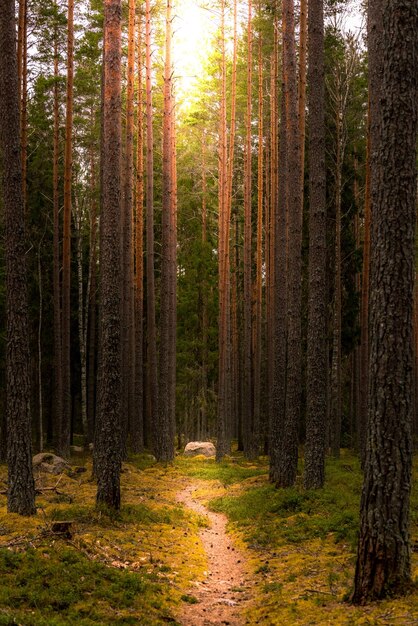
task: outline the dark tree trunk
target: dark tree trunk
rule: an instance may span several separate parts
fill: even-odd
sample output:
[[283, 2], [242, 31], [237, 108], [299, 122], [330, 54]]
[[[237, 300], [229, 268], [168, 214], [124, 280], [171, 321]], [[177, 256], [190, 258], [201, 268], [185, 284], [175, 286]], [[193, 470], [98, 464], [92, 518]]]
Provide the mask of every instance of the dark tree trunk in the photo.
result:
[[142, 102], [143, 92], [142, 69], [142, 23], [141, 16], [138, 16], [137, 33], [137, 68], [138, 84], [137, 107], [137, 150], [136, 173], [135, 256], [135, 406], [133, 412], [133, 423], [131, 424], [130, 435], [132, 451], [138, 453], [142, 451], [144, 446], [144, 379], [143, 360], [144, 356], [143, 345], [143, 317], [144, 301], [143, 278], [143, 217], [144, 195], [144, 171], [143, 148], [143, 109]]
[[310, 0], [309, 5], [308, 38], [309, 65], [308, 74], [309, 96], [309, 261], [308, 330], [307, 359], [307, 405], [304, 483], [306, 489], [323, 487], [324, 470], [328, 364], [327, 343], [326, 244], [326, 207], [325, 150], [324, 87], [324, 27], [323, 0]]
[[146, 299], [147, 305], [147, 371], [146, 375], [147, 387], [147, 422], [150, 426], [153, 447], [157, 446], [158, 434], [156, 430], [156, 426], [158, 411], [158, 386], [156, 332], [154, 257], [154, 218], [153, 159], [153, 122], [152, 89], [151, 34], [151, 15], [150, 0], [146, 0], [146, 86], [146, 152], [147, 156], [146, 167], [146, 279], [147, 295]]
[[53, 162], [53, 291], [54, 315], [54, 417], [56, 444], [58, 448], [59, 440], [59, 431], [63, 418], [63, 398], [62, 375], [62, 349], [61, 306], [60, 271], [60, 242], [59, 193], [59, 74], [58, 35], [57, 27], [55, 27], [54, 38], [54, 101], [53, 105], [54, 117]]
[[72, 142], [73, 120], [73, 87], [74, 65], [74, 0], [69, 0], [68, 5], [67, 60], [66, 124], [65, 130], [64, 175], [63, 241], [62, 306], [62, 376], [63, 402], [62, 421], [59, 426], [58, 451], [62, 456], [70, 456], [71, 421], [71, 340], [70, 336], [71, 318], [70, 284], [71, 272], [71, 233], [72, 183]]
[[[412, 455], [411, 429], [413, 408], [413, 359], [412, 354], [413, 324], [414, 250], [416, 211], [416, 145], [418, 114], [418, 5], [408, 0], [382, 0], [370, 4], [382, 10], [383, 22], [381, 46], [383, 70], [379, 105], [378, 116], [374, 118], [379, 133], [373, 145], [376, 187], [373, 196], [373, 218], [370, 297], [370, 346], [368, 412], [368, 433], [364, 481], [361, 504], [360, 532], [353, 599], [358, 604], [394, 593], [405, 593], [411, 580], [409, 533], [408, 529]], [[372, 62], [376, 49], [371, 48]], [[375, 96], [371, 82], [371, 96]]]
[[135, 60], [135, 0], [129, 0], [128, 41], [127, 86], [125, 159], [124, 168], [124, 189], [122, 221], [123, 226], [122, 239], [122, 305], [123, 309], [122, 346], [123, 353], [122, 364], [122, 405], [123, 441], [124, 457], [127, 453], [127, 441], [133, 420], [133, 415], [135, 407], [135, 356], [134, 301], [133, 232], [133, 187], [134, 165], [134, 82]]
[[35, 501], [35, 490], [32, 467], [29, 362], [29, 332], [27, 300], [24, 224], [24, 205], [22, 185], [21, 152], [19, 126], [18, 77], [15, 41], [15, 17], [13, 0], [4, 0], [0, 12], [0, 149], [2, 158], [3, 182], [2, 186], [4, 207], [5, 233], [7, 344], [6, 353], [7, 422], [8, 438], [8, 492], [7, 505], [10, 512], [27, 515], [36, 514]]
[[121, 347], [120, 316], [120, 256], [121, 166], [121, 0], [105, 0], [104, 43], [104, 100], [103, 111], [104, 117], [103, 158], [103, 200], [100, 255], [101, 259], [100, 310], [100, 354], [97, 397], [97, 419], [95, 443], [95, 470], [98, 484], [97, 501], [115, 509], [120, 509], [120, 476], [122, 451], [121, 442]]
[[286, 315], [287, 321], [287, 357], [285, 403], [285, 416], [278, 471], [277, 486], [286, 487], [293, 485], [296, 477], [298, 454], [298, 435], [301, 401], [301, 268], [302, 220], [300, 160], [300, 134], [298, 125], [296, 64], [294, 10], [293, 0], [283, 0], [283, 23], [284, 70], [286, 78], [285, 98], [286, 102], [286, 136], [287, 140], [286, 173], [286, 194], [288, 218], [288, 246]]
[[280, 449], [283, 432], [285, 404], [286, 374], [286, 294], [287, 274], [286, 270], [287, 246], [286, 179], [285, 175], [287, 154], [286, 137], [285, 74], [282, 65], [282, 76], [280, 134], [278, 161], [280, 165], [278, 172], [278, 190], [277, 205], [274, 209], [275, 216], [274, 224], [274, 358], [272, 403], [269, 424], [269, 444], [270, 466], [269, 475], [270, 481], [275, 483], [278, 479], [279, 475]]
[[252, 149], [252, 130], [251, 126], [252, 118], [252, 9], [251, 0], [249, 0], [248, 6], [247, 29], [247, 69], [246, 119], [245, 123], [246, 129], [244, 160], [244, 250], [243, 309], [243, 393], [242, 406], [244, 454], [248, 457], [253, 457], [252, 442], [253, 408], [252, 343]]

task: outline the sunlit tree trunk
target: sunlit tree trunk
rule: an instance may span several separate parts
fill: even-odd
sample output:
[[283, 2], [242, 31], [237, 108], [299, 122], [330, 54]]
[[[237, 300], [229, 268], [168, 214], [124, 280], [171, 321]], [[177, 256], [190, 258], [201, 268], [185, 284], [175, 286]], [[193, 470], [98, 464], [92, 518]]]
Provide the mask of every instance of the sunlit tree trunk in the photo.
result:
[[263, 119], [263, 68], [262, 45], [262, 36], [259, 32], [258, 45], [258, 158], [257, 181], [257, 228], [256, 261], [255, 306], [254, 347], [254, 416], [252, 436], [252, 448], [254, 457], [258, 455], [261, 441], [260, 437], [261, 411], [261, 360], [262, 338], [262, 282], [263, 260], [262, 256], [263, 232], [263, 221], [264, 181], [263, 144], [264, 140]]
[[137, 72], [138, 82], [137, 105], [137, 149], [136, 172], [135, 251], [135, 405], [133, 409], [133, 423], [131, 423], [130, 436], [133, 453], [141, 452], [144, 446], [144, 392], [143, 385], [144, 381], [143, 362], [143, 318], [144, 300], [143, 277], [144, 272], [143, 261], [143, 218], [144, 196], [144, 173], [143, 150], [143, 109], [142, 100], [143, 90], [142, 67], [142, 23], [141, 16], [139, 13], [137, 28]]
[[172, 251], [173, 229], [173, 206], [174, 198], [173, 187], [172, 114], [172, 65], [171, 61], [172, 15], [172, 9], [171, 0], [167, 0], [166, 15], [164, 87], [163, 134], [163, 195], [162, 218], [161, 275], [161, 294], [159, 372], [159, 392], [158, 443], [154, 450], [158, 460], [166, 462], [171, 461], [174, 457], [174, 442], [171, 403], [172, 368], [173, 364], [171, 328], [173, 321], [173, 294]]
[[2, 185], [5, 235], [6, 301], [7, 328], [6, 333], [6, 366], [8, 479], [7, 506], [9, 512], [30, 515], [36, 513], [35, 502], [35, 489], [32, 468], [29, 362], [29, 323], [28, 319], [24, 225], [24, 205], [22, 185], [21, 151], [19, 125], [18, 75], [15, 41], [15, 8], [13, 0], [4, 0], [0, 10], [0, 150], [2, 154]]
[[218, 201], [219, 211], [218, 244], [219, 292], [219, 359], [218, 392], [217, 450], [216, 457], [218, 462], [230, 451], [229, 428], [230, 416], [228, 410], [230, 399], [229, 395], [230, 387], [230, 337], [228, 332], [229, 322], [230, 283], [229, 248], [229, 228], [230, 224], [227, 199], [228, 193], [227, 160], [227, 131], [226, 108], [226, 64], [225, 41], [225, 2], [221, 0], [220, 49], [221, 53], [220, 68], [221, 88], [220, 98], [218, 154]]
[[[233, 300], [236, 295], [236, 278], [230, 266], [227, 269], [231, 276], [230, 299], [230, 304], [226, 303], [230, 312], [230, 319], [229, 342], [228, 346], [230, 362], [230, 373], [229, 428], [230, 435], [238, 428], [238, 417], [237, 413], [238, 409], [237, 401], [238, 389], [238, 383], [237, 372], [239, 356], [237, 347], [238, 335], [237, 321], [234, 317], [236, 314], [236, 301]], [[231, 101], [230, 122], [227, 175], [228, 180], [227, 185], [227, 219], [230, 223], [232, 212], [233, 186], [234, 167], [236, 122], [237, 58], [238, 47], [237, 24], [237, 15], [238, 11], [237, 0], [234, 0], [233, 7], [233, 47], [232, 64], [231, 87]]]
[[152, 77], [151, 42], [151, 17], [150, 0], [146, 0], [146, 13], [145, 17], [146, 29], [145, 35], [146, 53], [146, 176], [146, 249], [147, 325], [147, 423], [151, 425], [152, 437], [152, 443], [154, 447], [158, 445], [158, 434], [155, 427], [158, 413], [158, 390], [155, 303], [154, 253], [154, 172], [153, 133]]
[[253, 403], [252, 393], [253, 389], [252, 370], [252, 155], [251, 151], [252, 141], [251, 123], [252, 115], [252, 4], [249, 0], [248, 5], [247, 30], [247, 84], [245, 128], [244, 167], [244, 259], [243, 314], [243, 400], [242, 404], [243, 416], [243, 433], [244, 451], [247, 457], [252, 455]]
[[[203, 440], [207, 435], [207, 397], [208, 375], [208, 303], [206, 290], [208, 285], [203, 284], [201, 294], [202, 316], [202, 341], [201, 364], [202, 371], [201, 390], [200, 425], [200, 435]], [[207, 188], [206, 165], [206, 135], [204, 130], [202, 136], [202, 142], [201, 153], [202, 161], [201, 165], [202, 169], [202, 243], [206, 254], [207, 236]]]
[[275, 300], [275, 232], [276, 216], [278, 208], [277, 200], [278, 194], [278, 100], [277, 86], [279, 78], [278, 73], [278, 24], [276, 14], [273, 25], [274, 30], [273, 37], [273, 51], [270, 64], [270, 147], [269, 172], [270, 185], [269, 198], [269, 212], [266, 216], [267, 250], [268, 254], [266, 296], [266, 324], [267, 346], [267, 378], [268, 400], [268, 434], [267, 441], [270, 441], [270, 425], [273, 419], [274, 375], [274, 361], [275, 357], [274, 344]]

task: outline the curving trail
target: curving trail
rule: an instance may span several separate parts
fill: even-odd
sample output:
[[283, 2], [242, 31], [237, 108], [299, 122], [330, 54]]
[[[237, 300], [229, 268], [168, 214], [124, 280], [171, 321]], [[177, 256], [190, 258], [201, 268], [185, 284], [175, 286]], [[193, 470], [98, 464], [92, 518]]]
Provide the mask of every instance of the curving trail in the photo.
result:
[[222, 514], [211, 512], [192, 495], [199, 485], [195, 483], [188, 486], [178, 494], [176, 500], [195, 512], [208, 518], [210, 527], [202, 529], [199, 534], [208, 559], [208, 570], [204, 579], [194, 583], [194, 588], [190, 590], [190, 594], [199, 600], [196, 604], [184, 604], [179, 620], [182, 626], [241, 626], [247, 623], [242, 615], [244, 609], [250, 598], [250, 583], [244, 556], [234, 545], [232, 539], [226, 532], [227, 518]]

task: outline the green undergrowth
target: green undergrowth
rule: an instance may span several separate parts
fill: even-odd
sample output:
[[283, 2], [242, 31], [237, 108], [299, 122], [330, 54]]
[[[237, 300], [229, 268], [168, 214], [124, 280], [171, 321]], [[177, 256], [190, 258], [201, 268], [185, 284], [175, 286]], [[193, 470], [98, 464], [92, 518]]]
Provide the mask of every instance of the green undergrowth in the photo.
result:
[[231, 521], [245, 529], [245, 538], [249, 545], [255, 547], [264, 547], [280, 545], [288, 543], [300, 543], [312, 538], [324, 538], [332, 534], [336, 542], [343, 541], [348, 542], [354, 549], [358, 524], [358, 511], [362, 480], [357, 459], [351, 457], [348, 462], [328, 461], [327, 466], [327, 479], [325, 487], [320, 490], [304, 491], [300, 484], [294, 488], [284, 489], [277, 489], [266, 481], [259, 485], [253, 485], [238, 495], [233, 494], [214, 499], [210, 503], [210, 508], [215, 511], [226, 513]]
[[176, 460], [176, 466], [183, 474], [192, 478], [207, 480], [216, 480], [226, 486], [241, 482], [249, 478], [266, 474], [267, 471], [265, 462], [261, 461], [248, 463], [241, 456], [236, 455], [220, 463], [216, 463], [215, 459], [211, 458], [205, 458], [201, 456], [192, 458], [178, 457]]
[[0, 569], [2, 573], [2, 584], [0, 588], [0, 625], [23, 624], [27, 626], [56, 626], [64, 624], [76, 624], [82, 626], [97, 624], [138, 624], [138, 614], [142, 615], [140, 624], [152, 626], [160, 624], [171, 619], [165, 591], [155, 574], [132, 572], [109, 567], [86, 557], [75, 548], [59, 541], [51, 545], [46, 542], [34, 548], [29, 548], [23, 552], [12, 552], [6, 549], [0, 549]]
[[[200, 491], [212, 511], [225, 513], [230, 520], [229, 528], [248, 555], [254, 574], [254, 598], [247, 615], [248, 623], [268, 626], [325, 624], [360, 625], [418, 624], [418, 592], [400, 598], [393, 598], [364, 607], [355, 607], [346, 602], [352, 589], [358, 528], [362, 477], [358, 459], [347, 451], [342, 451], [341, 460], [327, 460], [325, 487], [319, 490], [304, 491], [302, 484], [302, 463], [299, 467], [296, 486], [288, 489], [277, 489], [268, 482], [267, 465], [261, 462], [253, 474], [244, 475], [240, 482], [224, 481], [223, 468], [219, 479], [225, 487], [220, 491], [214, 488]], [[414, 480], [411, 501], [411, 538], [413, 547], [418, 546], [418, 484]], [[413, 577], [418, 580], [418, 551], [413, 548], [412, 561]], [[215, 478], [211, 472], [198, 470], [200, 478]], [[240, 470], [235, 463], [231, 468], [229, 476], [239, 476]], [[415, 462], [414, 475], [418, 476], [418, 464]], [[238, 461], [244, 471], [248, 464]]]
[[[355, 554], [362, 477], [357, 458], [344, 450], [341, 459], [327, 462], [325, 488], [315, 491], [304, 491], [301, 483], [302, 465], [294, 489], [277, 489], [269, 484], [267, 459], [247, 463], [238, 453], [218, 465], [213, 459], [177, 457], [173, 464], [165, 466], [156, 463], [151, 455], [137, 455], [124, 465], [122, 476], [122, 509], [118, 512], [95, 508], [95, 484], [91, 477], [91, 459], [77, 455], [71, 465], [86, 467], [84, 472], [68, 471], [58, 477], [47, 474], [36, 474], [38, 516], [30, 518], [7, 514], [4, 494], [0, 500], [0, 625], [49, 626], [136, 624], [143, 626], [160, 626], [165, 623], [176, 624], [183, 605], [196, 603], [193, 582], [204, 580], [208, 563], [197, 535], [208, 519], [185, 508], [176, 501], [176, 494], [192, 481], [194, 498], [229, 516], [228, 528], [242, 552], [252, 578], [252, 598], [243, 623], [269, 626], [327, 624], [350, 626], [418, 623], [418, 593], [362, 607], [354, 607], [343, 600], [350, 592], [354, 574]], [[413, 576], [418, 577], [418, 489], [415, 481], [411, 501], [411, 532], [413, 547]], [[57, 535], [53, 530], [53, 521], [71, 521], [71, 537]], [[6, 468], [0, 465], [0, 480], [6, 480]]]
[[[41, 493], [37, 497], [38, 514], [28, 519], [6, 513], [6, 496], [0, 498], [0, 625], [46, 626], [136, 624], [147, 626], [159, 626], [165, 623], [177, 624], [176, 618], [194, 579], [200, 578], [207, 567], [205, 555], [198, 541], [198, 532], [207, 519], [187, 510], [176, 501], [176, 495], [184, 480], [176, 469], [157, 464], [151, 455], [139, 455], [124, 463], [122, 475], [122, 509], [116, 512], [95, 506], [96, 485], [91, 476], [91, 459], [79, 454], [72, 458], [71, 465], [86, 468], [83, 472], [67, 471], [59, 476], [43, 473], [35, 474], [36, 484]], [[54, 531], [56, 521], [70, 521], [70, 537], [65, 536]], [[0, 479], [6, 480], [6, 467], [0, 465]]]

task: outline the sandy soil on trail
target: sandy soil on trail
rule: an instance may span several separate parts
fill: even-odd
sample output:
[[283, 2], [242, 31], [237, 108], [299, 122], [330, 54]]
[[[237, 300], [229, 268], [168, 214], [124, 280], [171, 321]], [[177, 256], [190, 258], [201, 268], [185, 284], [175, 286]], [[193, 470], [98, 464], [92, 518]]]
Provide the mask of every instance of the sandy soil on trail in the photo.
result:
[[248, 571], [243, 555], [234, 545], [232, 539], [226, 532], [227, 517], [222, 514], [211, 512], [192, 495], [198, 484], [192, 484], [178, 494], [177, 499], [182, 504], [201, 515], [206, 516], [209, 520], [209, 528], [202, 529], [199, 535], [208, 558], [208, 570], [204, 579], [200, 581], [195, 581], [193, 588], [189, 590], [189, 594], [197, 598], [198, 604], [184, 604], [179, 620], [183, 626], [240, 626], [247, 623], [242, 615], [243, 610], [250, 597], [250, 585]]

